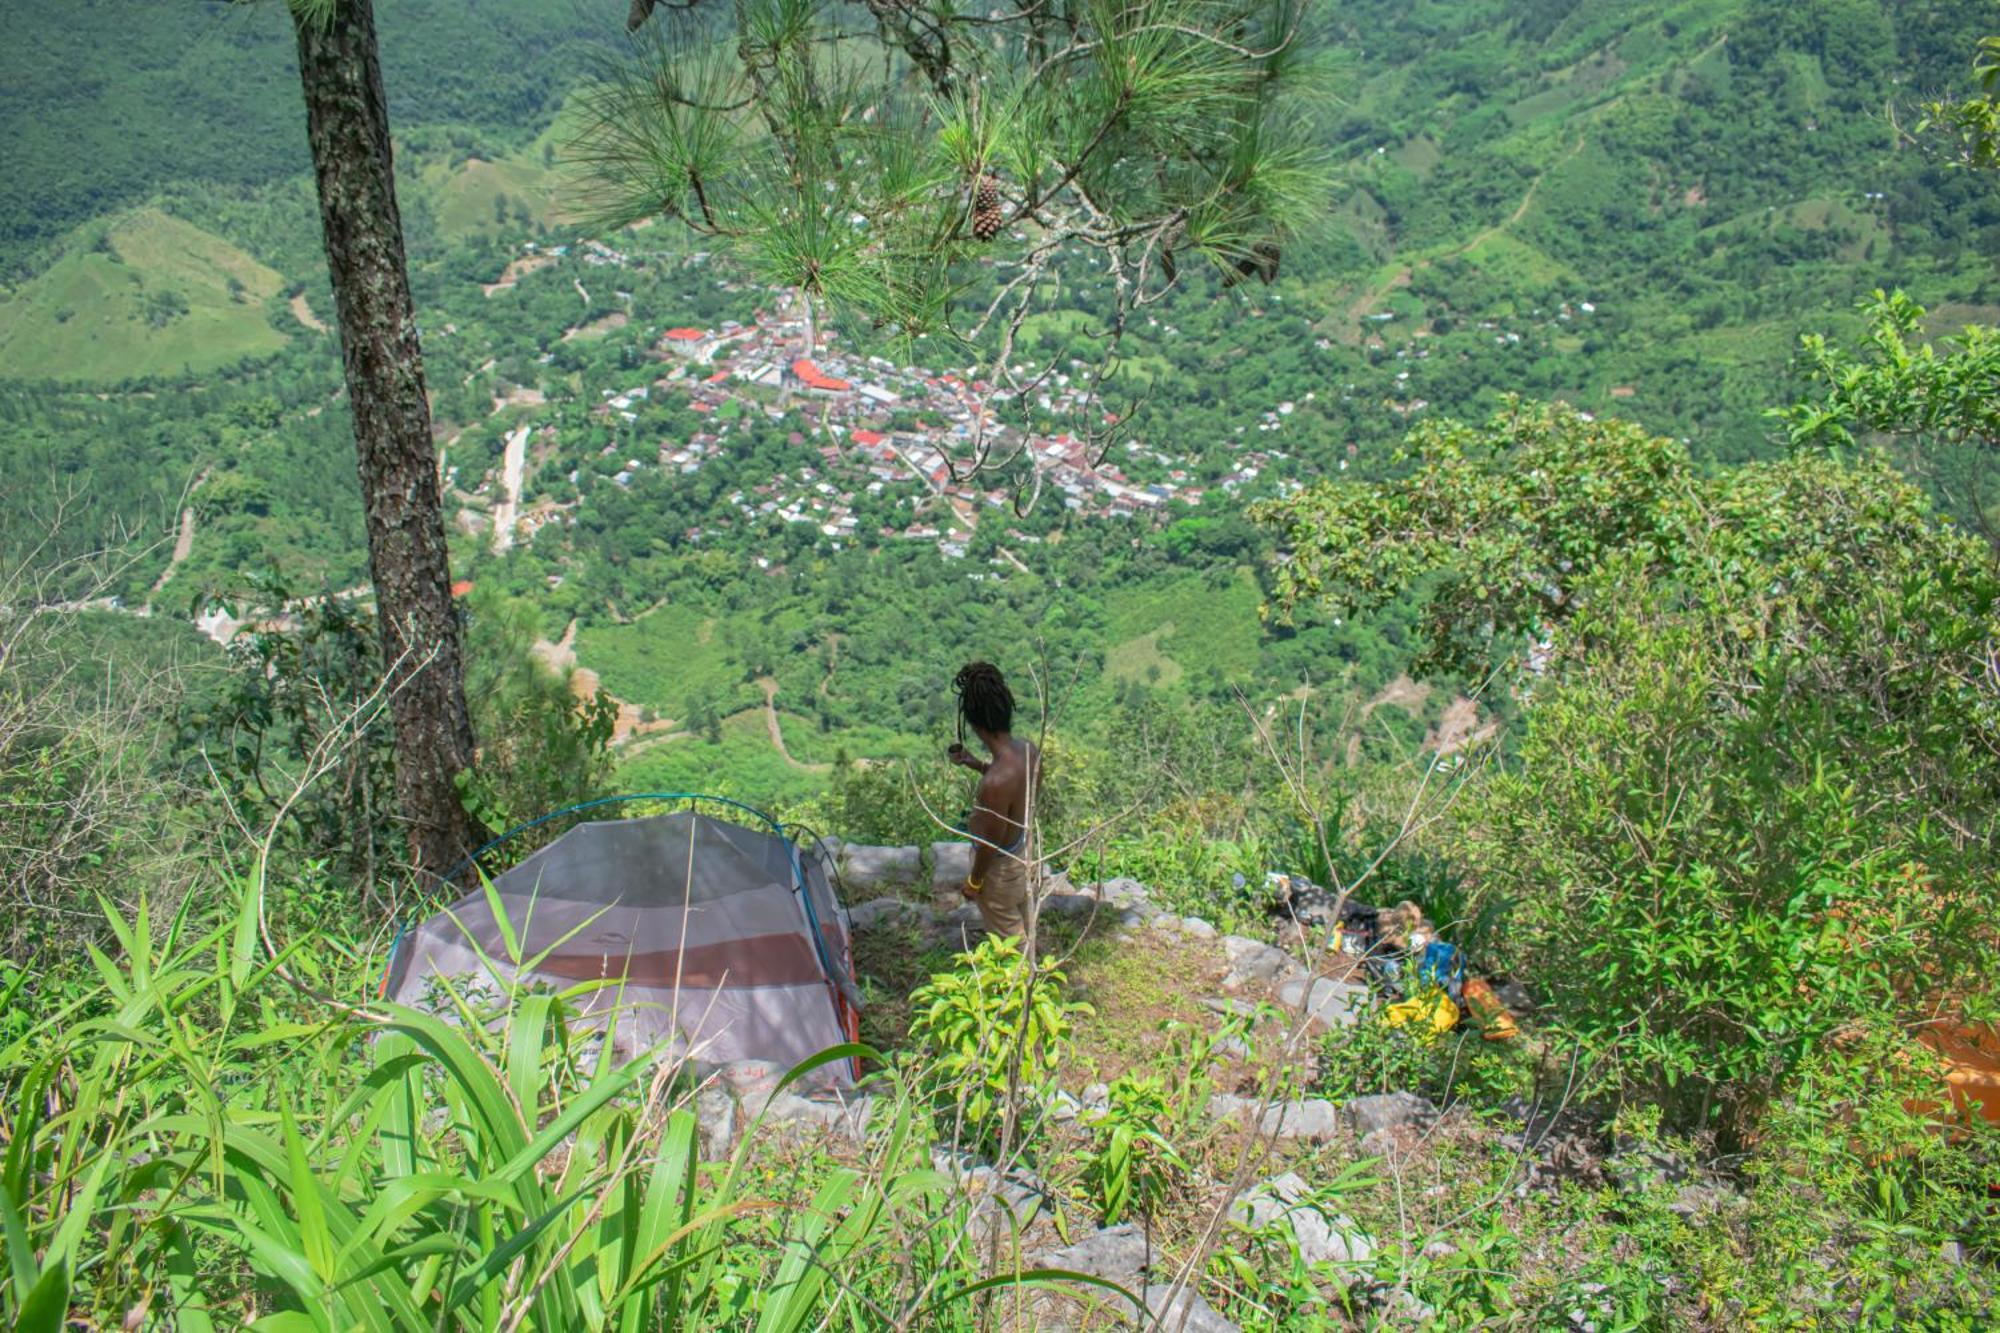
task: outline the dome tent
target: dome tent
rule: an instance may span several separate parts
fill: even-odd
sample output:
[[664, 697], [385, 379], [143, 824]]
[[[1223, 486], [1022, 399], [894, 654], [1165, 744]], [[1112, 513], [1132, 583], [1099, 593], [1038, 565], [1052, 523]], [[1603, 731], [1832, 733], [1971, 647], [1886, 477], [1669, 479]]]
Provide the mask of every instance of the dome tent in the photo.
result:
[[[383, 987], [397, 1003], [416, 1004], [438, 976], [458, 986], [538, 982], [571, 995], [574, 1009], [586, 1022], [600, 1027], [615, 1014], [614, 1045], [627, 1056], [666, 1042], [700, 1071], [738, 1060], [759, 1059], [787, 1068], [856, 1036], [860, 1006], [852, 971], [849, 922], [832, 889], [824, 855], [802, 852], [777, 822], [758, 814], [768, 827], [749, 827], [689, 810], [672, 814], [580, 823], [490, 882], [426, 920], [398, 942]], [[855, 1072], [840, 1060], [815, 1070], [814, 1082], [845, 1085]]]

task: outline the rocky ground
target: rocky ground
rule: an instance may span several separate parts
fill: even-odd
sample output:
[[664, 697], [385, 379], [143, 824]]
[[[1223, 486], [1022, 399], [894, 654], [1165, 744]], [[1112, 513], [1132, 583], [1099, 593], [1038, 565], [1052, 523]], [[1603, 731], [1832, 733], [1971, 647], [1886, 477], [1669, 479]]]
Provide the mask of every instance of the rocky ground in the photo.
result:
[[[1038, 947], [1065, 975], [1064, 995], [1093, 1006], [1075, 1027], [1073, 1052], [1035, 1116], [1033, 1152], [999, 1166], [970, 1153], [939, 1150], [935, 1164], [1007, 1238], [1017, 1237], [1024, 1266], [1094, 1274], [1135, 1295], [1150, 1314], [1086, 1288], [1021, 1303], [1015, 1326], [1064, 1333], [1135, 1326], [1206, 1333], [1240, 1327], [1217, 1307], [1265, 1329], [1281, 1325], [1252, 1317], [1275, 1265], [1309, 1285], [1331, 1322], [1283, 1322], [1282, 1327], [1425, 1327], [1438, 1314], [1412, 1294], [1413, 1276], [1462, 1273], [1475, 1285], [1484, 1271], [1479, 1234], [1538, 1236], [1534, 1252], [1513, 1257], [1516, 1271], [1565, 1294], [1558, 1307], [1576, 1329], [1610, 1327], [1609, 1311], [1593, 1308], [1583, 1233], [1611, 1246], [1617, 1229], [1594, 1200], [1666, 1190], [1675, 1216], [1711, 1219], [1741, 1203], [1731, 1187], [1670, 1156], [1618, 1143], [1605, 1125], [1553, 1093], [1472, 1107], [1448, 1095], [1354, 1080], [1320, 1066], [1379, 1018], [1381, 1002], [1347, 956], [1319, 952], [1295, 929], [1238, 935], [1158, 908], [1145, 886], [1126, 879], [1079, 885], [1057, 878], [1040, 907]], [[913, 849], [841, 848], [858, 975], [869, 1003], [863, 1039], [892, 1051], [904, 1039], [909, 993], [980, 937], [977, 911], [955, 897], [963, 871], [947, 845], [926, 856]], [[882, 1103], [869, 1088], [843, 1095], [777, 1091], [782, 1070], [752, 1062], [722, 1068], [699, 1095], [706, 1150], [715, 1159], [752, 1132], [777, 1181], [808, 1159], [858, 1158]], [[1117, 1076], [1180, 1065], [1174, 1145], [1187, 1165], [1148, 1216], [1101, 1228], [1085, 1182], [1093, 1122]], [[1483, 1039], [1465, 1024], [1452, 1038], [1476, 1051]]]
[[[1016, 1163], [1005, 1171], [967, 1155], [940, 1155], [938, 1165], [1018, 1227], [1027, 1267], [1058, 1268], [1101, 1276], [1142, 1297], [1150, 1310], [1191, 1333], [1233, 1328], [1184, 1277], [1186, 1259], [1200, 1249], [1278, 1233], [1305, 1264], [1362, 1271], [1379, 1244], [1360, 1224], [1323, 1203], [1311, 1183], [1328, 1166], [1396, 1149], [1386, 1136], [1425, 1129], [1439, 1117], [1432, 1103], [1408, 1093], [1334, 1100], [1310, 1094], [1321, 1037], [1356, 1023], [1373, 1000], [1342, 955], [1307, 958], [1265, 939], [1224, 933], [1203, 919], [1178, 917], [1155, 906], [1145, 886], [1126, 879], [1078, 886], [1058, 879], [1041, 904], [1040, 947], [1070, 978], [1065, 994], [1091, 1003], [1095, 1012], [1077, 1026], [1076, 1053], [1044, 1126], [1054, 1149], [1037, 1155], [1038, 1172]], [[1105, 1106], [1108, 1080], [1159, 1055], [1175, 1026], [1193, 1043], [1207, 1033], [1212, 1067], [1186, 1152], [1193, 1169], [1169, 1215], [1095, 1230], [1072, 1198], [1075, 1171], [1060, 1148], [1081, 1144], [1091, 1115]], [[907, 1019], [896, 1002], [980, 936], [977, 910], [954, 898], [963, 871], [943, 844], [929, 859], [910, 849], [843, 849], [849, 893], [882, 891], [850, 908], [857, 965], [871, 998], [870, 1040], [893, 1048]], [[722, 1069], [699, 1101], [709, 1153], [720, 1157], [746, 1128], [798, 1149], [862, 1141], [874, 1108], [874, 1095], [772, 1093], [782, 1071], [750, 1061]], [[1037, 1325], [1050, 1329], [1125, 1326], [1128, 1315], [1082, 1301], [1039, 1299]], [[1245, 1036], [1214, 1036], [1233, 1017]]]

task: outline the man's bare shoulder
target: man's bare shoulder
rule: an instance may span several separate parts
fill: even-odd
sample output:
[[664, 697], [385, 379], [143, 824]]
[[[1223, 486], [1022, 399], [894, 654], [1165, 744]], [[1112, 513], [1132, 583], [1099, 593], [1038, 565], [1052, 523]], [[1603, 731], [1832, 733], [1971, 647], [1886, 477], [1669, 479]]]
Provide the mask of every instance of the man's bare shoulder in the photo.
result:
[[996, 755], [985, 772], [979, 785], [982, 793], [1011, 791], [1019, 785], [1026, 767], [1021, 751], [1009, 749]]

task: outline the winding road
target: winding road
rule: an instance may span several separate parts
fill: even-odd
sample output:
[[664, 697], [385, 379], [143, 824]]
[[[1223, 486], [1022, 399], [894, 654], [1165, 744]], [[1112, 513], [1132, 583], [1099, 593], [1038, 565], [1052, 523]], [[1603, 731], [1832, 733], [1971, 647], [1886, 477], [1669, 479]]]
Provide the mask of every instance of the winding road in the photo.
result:
[[507, 552], [514, 543], [524, 478], [526, 446], [531, 434], [531, 426], [523, 425], [507, 436], [503, 457], [502, 498], [495, 506], [492, 550], [497, 554]]

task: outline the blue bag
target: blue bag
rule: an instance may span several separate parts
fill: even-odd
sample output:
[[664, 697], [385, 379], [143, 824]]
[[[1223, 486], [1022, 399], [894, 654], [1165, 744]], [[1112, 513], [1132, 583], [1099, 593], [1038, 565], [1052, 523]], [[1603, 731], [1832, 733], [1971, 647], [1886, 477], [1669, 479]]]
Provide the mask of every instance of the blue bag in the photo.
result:
[[1457, 947], [1444, 941], [1434, 940], [1426, 945], [1417, 963], [1418, 986], [1433, 985], [1441, 987], [1455, 1003], [1461, 1003], [1465, 969], [1464, 959]]

